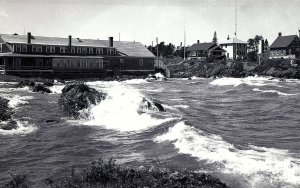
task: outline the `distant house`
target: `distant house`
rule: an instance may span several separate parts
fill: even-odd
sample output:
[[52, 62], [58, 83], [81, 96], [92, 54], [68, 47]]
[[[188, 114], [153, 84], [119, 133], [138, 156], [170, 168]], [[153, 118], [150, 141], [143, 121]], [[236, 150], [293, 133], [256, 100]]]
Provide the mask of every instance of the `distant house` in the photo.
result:
[[246, 58], [247, 54], [247, 42], [245, 42], [241, 40], [233, 38], [229, 38], [229, 36], [226, 41], [220, 42], [220, 45], [223, 49], [227, 51], [226, 54], [226, 58], [229, 59], [235, 59], [239, 58], [242, 59]]
[[207, 57], [220, 58], [221, 58], [226, 55], [225, 54], [226, 51], [219, 46], [218, 44], [214, 43], [200, 43], [198, 40], [197, 43], [193, 44], [192, 46], [188, 48], [187, 52], [188, 56], [188, 59], [206, 59]]
[[92, 76], [102, 76], [108, 73], [123, 72], [141, 74], [148, 74], [154, 71], [154, 62], [155, 56], [142, 44], [138, 42], [114, 41], [112, 37], [109, 37], [108, 40], [98, 40], [74, 38], [71, 36], [64, 38], [37, 36], [33, 36], [30, 32], [26, 35], [8, 34], [0, 34], [0, 67], [5, 70], [5, 74], [11, 74], [25, 76], [30, 76], [34, 75], [51, 77], [56, 76], [71, 77]]
[[299, 58], [300, 56], [300, 40], [298, 36], [296, 35], [294, 35], [282, 36], [282, 33], [279, 33], [277, 38], [276, 39], [272, 44], [270, 47], [270, 58]]

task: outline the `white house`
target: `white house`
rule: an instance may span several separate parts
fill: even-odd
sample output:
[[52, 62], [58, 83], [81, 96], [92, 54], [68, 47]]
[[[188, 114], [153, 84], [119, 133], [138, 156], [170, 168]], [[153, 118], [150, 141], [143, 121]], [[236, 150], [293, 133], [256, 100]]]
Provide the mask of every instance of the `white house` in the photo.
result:
[[222, 48], [227, 51], [226, 54], [227, 59], [245, 58], [247, 55], [247, 42], [245, 42], [241, 40], [233, 38], [229, 38], [229, 36], [226, 41], [223, 41], [219, 43]]

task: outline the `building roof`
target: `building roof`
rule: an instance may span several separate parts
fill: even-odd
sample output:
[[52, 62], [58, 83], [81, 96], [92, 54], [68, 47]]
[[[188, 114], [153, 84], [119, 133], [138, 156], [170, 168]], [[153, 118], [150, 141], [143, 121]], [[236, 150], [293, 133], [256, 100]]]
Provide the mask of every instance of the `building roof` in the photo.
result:
[[209, 43], [196, 43], [194, 44], [190, 47], [189, 47], [187, 51], [192, 52], [190, 51], [202, 50], [206, 51], [215, 45], [215, 43], [211, 42]]
[[271, 48], [284, 48], [290, 45], [293, 40], [298, 36], [296, 35], [290, 35], [288, 36], [278, 36], [276, 40], [274, 41], [270, 47]]
[[225, 41], [220, 42], [219, 44], [247, 44], [247, 42], [237, 39], [233, 38], [231, 38]]
[[[128, 56], [149, 57], [155, 57], [144, 45], [139, 42], [116, 41], [115, 42], [114, 40], [113, 44], [116, 49], [123, 54]], [[53, 45], [68, 45], [69, 40], [68, 38], [52, 37], [36, 36], [32, 36], [34, 37], [30, 40], [32, 44]], [[72, 38], [72, 46], [79, 46], [100, 47], [109, 47], [109, 42], [108, 40], [104, 40], [86, 39]], [[0, 34], [0, 36], [5, 42], [10, 43], [21, 43], [27, 44], [27, 35], [18, 35], [4, 34]]]

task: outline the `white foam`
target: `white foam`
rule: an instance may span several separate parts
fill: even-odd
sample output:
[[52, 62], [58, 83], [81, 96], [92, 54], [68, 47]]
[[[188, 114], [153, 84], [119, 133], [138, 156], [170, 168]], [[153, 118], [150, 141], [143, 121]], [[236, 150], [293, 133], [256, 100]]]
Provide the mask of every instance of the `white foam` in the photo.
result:
[[[17, 123], [18, 128], [17, 129], [7, 130], [0, 129], [0, 134], [3, 135], [23, 135], [31, 133], [37, 130], [37, 127], [31, 124], [30, 124], [26, 121], [16, 121]], [[0, 122], [3, 123], [8, 123], [6, 122]]]
[[9, 107], [14, 108], [19, 107], [21, 105], [28, 104], [28, 103], [27, 99], [28, 100], [35, 98], [31, 96], [27, 96], [13, 95], [3, 94], [2, 96], [9, 100], [9, 104], [8, 102]]
[[58, 94], [62, 93], [62, 89], [66, 86], [64, 85], [52, 85], [54, 86], [50, 87], [49, 88], [53, 94]]
[[123, 83], [130, 84], [141, 84], [150, 83], [143, 79], [130, 79], [132, 80], [127, 80], [123, 81]]
[[255, 77], [237, 78], [226, 78], [228, 77], [222, 78], [218, 78], [209, 83], [212, 85], [221, 86], [238, 86], [242, 84], [245, 84], [253, 86], [263, 86], [268, 85], [277, 86], [277, 83], [280, 81], [276, 79], [270, 80], [271, 77], [261, 77], [255, 76]]
[[258, 88], [254, 88], [253, 91], [255, 91], [265, 93], [275, 93], [279, 95], [288, 96], [293, 96], [297, 94], [291, 94], [278, 91], [274, 90], [262, 90]]
[[160, 73], [156, 73], [155, 76], [157, 78], [165, 78], [165, 76], [164, 75]]
[[[141, 94], [138, 90], [131, 87], [118, 82], [116, 82], [101, 88], [101, 90], [108, 94], [105, 100], [101, 101], [101, 103], [97, 105], [91, 107], [88, 111], [90, 120], [83, 123], [87, 125], [103, 126], [109, 129], [116, 129], [122, 131], [134, 131], [146, 129], [151, 127], [156, 126], [167, 121], [172, 120], [169, 118], [155, 117], [149, 112], [143, 111], [147, 113], [141, 113], [141, 103], [145, 96]], [[94, 84], [95, 89], [96, 88]]]
[[247, 180], [251, 187], [259, 187], [264, 183], [269, 183], [269, 185], [277, 184], [282, 186], [282, 183], [293, 186], [300, 185], [300, 160], [295, 158], [290, 157], [288, 151], [279, 149], [251, 146], [247, 149], [243, 150], [235, 148], [232, 144], [226, 142], [219, 136], [211, 134], [207, 134], [202, 131], [198, 130], [193, 127], [187, 125], [183, 122], [179, 122], [173, 127], [169, 128], [168, 132], [155, 138], [154, 141], [158, 142], [171, 141], [180, 153], [188, 154], [201, 160], [203, 160], [209, 163], [218, 165], [221, 171], [222, 169], [224, 173], [240, 174]]
[[187, 105], [174, 105], [174, 107], [179, 108], [185, 108], [185, 109], [190, 107]]

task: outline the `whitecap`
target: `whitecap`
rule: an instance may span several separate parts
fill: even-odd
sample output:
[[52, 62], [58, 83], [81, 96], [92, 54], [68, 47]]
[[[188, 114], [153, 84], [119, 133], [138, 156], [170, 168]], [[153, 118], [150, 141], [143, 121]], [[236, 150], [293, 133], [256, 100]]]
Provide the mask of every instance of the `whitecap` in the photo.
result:
[[161, 142], [168, 141], [173, 143], [180, 153], [188, 154], [210, 164], [215, 164], [222, 172], [227, 173], [239, 174], [246, 179], [251, 187], [259, 187], [264, 184], [275, 185], [273, 184], [280, 185], [300, 186], [300, 159], [292, 158], [289, 154], [287, 150], [283, 150], [272, 148], [268, 148], [253, 146], [249, 146], [249, 149], [241, 150], [243, 149], [238, 149], [233, 145], [223, 140], [220, 136], [206, 133], [191, 126], [186, 125], [184, 122], [179, 122], [174, 126], [169, 128], [168, 132], [154, 138], [154, 142]]
[[297, 94], [291, 94], [282, 92], [275, 90], [262, 90], [258, 88], [254, 88], [253, 91], [255, 91], [265, 93], [275, 93], [279, 95], [288, 96], [293, 96]]
[[64, 85], [52, 85], [54, 86], [50, 87], [49, 88], [53, 94], [58, 94], [62, 93], [62, 89], [66, 86]]
[[175, 105], [172, 107], [181, 108], [185, 108], [185, 109], [190, 107], [187, 105]]
[[255, 76], [253, 77], [249, 76], [251, 77], [241, 78], [230, 78], [226, 77], [222, 78], [218, 78], [209, 83], [212, 85], [221, 86], [238, 86], [242, 84], [246, 84], [252, 86], [266, 86], [264, 85], [278, 86], [278, 84], [279, 80], [273, 79], [274, 80], [270, 80], [271, 77], [261, 77]]

